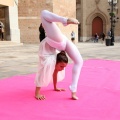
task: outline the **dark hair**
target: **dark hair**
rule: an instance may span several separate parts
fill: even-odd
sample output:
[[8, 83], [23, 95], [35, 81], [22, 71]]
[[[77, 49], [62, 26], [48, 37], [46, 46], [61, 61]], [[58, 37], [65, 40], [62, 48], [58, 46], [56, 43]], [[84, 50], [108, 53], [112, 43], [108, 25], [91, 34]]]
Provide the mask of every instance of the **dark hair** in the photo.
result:
[[68, 63], [68, 58], [65, 51], [61, 51], [61, 52], [57, 54], [56, 63], [62, 62], [67, 63]]
[[42, 22], [39, 27], [39, 34], [40, 32], [39, 36], [40, 42], [45, 38], [45, 31], [42, 25]]

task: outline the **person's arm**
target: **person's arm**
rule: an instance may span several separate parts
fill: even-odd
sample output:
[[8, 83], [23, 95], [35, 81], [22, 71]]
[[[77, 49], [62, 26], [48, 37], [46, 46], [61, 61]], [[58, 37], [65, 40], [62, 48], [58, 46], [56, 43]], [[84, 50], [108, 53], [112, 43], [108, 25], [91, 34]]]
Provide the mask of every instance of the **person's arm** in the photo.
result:
[[54, 89], [56, 92], [57, 81], [57, 77], [58, 71], [54, 70], [53, 77], [53, 81]]
[[57, 76], [58, 72], [55, 68], [53, 75], [53, 80], [54, 90], [57, 91], [65, 91], [65, 89], [61, 88], [57, 88]]

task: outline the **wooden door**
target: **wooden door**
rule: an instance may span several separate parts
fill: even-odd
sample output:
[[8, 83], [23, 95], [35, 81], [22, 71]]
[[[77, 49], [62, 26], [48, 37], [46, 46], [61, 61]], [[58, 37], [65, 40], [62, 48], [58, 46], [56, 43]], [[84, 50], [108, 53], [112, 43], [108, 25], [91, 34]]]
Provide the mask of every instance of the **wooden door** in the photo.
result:
[[99, 36], [102, 32], [103, 34], [103, 22], [101, 18], [99, 17], [97, 17], [93, 19], [92, 26], [92, 36], [93, 36], [97, 33]]

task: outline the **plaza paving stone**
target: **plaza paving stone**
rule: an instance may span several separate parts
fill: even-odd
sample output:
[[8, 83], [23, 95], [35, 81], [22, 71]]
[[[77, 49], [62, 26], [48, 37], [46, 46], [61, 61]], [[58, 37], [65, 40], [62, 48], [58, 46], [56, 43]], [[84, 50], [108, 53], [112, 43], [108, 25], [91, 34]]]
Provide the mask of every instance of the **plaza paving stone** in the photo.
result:
[[[17, 75], [24, 75], [29, 74], [36, 73], [38, 60], [38, 52], [39, 44], [23, 44], [15, 43], [8, 41], [1, 41], [0, 44], [0, 79], [9, 77]], [[115, 60], [120, 61], [120, 42], [115, 42], [115, 45], [113, 46], [106, 46], [105, 43], [101, 44], [102, 43], [95, 43], [82, 42], [74, 44], [78, 47], [78, 48], [84, 60], [93, 59], [98, 59]], [[71, 63], [72, 62], [69, 57], [69, 63]]]

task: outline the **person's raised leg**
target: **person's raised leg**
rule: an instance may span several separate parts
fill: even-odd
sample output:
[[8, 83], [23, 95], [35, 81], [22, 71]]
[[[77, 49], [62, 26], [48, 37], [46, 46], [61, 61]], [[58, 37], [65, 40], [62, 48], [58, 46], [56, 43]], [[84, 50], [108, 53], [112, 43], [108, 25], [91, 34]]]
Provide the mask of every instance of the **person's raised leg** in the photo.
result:
[[64, 24], [65, 23], [67, 23], [67, 18], [62, 17], [55, 14], [46, 10], [44, 10], [41, 12], [41, 16], [42, 24], [45, 30], [46, 34], [46, 36], [53, 40], [53, 41], [60, 42], [63, 40], [62, 37], [63, 34], [62, 33], [58, 27], [55, 22], [60, 22]]
[[59, 22], [65, 25], [72, 24], [79, 24], [78, 20], [77, 20], [73, 18], [69, 18], [63, 17], [53, 13], [46, 10], [44, 10], [41, 12], [41, 16], [42, 24], [45, 30], [47, 37], [48, 37], [53, 40], [57, 42], [59, 42], [63, 41], [63, 35], [59, 28], [58, 27], [55, 23], [55, 22]]

